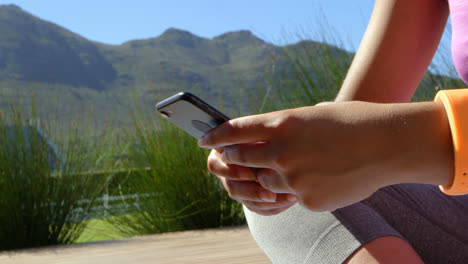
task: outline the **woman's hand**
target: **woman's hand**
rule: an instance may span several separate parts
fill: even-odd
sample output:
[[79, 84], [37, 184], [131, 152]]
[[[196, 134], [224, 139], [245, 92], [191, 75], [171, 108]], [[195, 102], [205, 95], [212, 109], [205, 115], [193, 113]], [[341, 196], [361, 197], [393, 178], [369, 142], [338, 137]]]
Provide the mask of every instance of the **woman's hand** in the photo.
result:
[[[299, 108], [240, 118], [229, 121], [208, 132], [199, 142], [200, 146], [211, 148], [224, 148], [224, 151], [213, 151], [210, 157], [209, 166], [211, 171], [224, 177], [223, 182], [232, 197], [249, 197], [248, 201], [238, 198], [247, 205], [246, 201], [262, 202], [260, 194], [265, 189], [277, 194], [276, 202], [288, 207], [281, 194], [294, 194], [305, 207], [315, 211], [330, 211], [359, 201], [364, 199], [383, 186], [400, 183], [413, 182], [450, 185], [453, 171], [453, 153], [449, 127], [443, 106], [437, 103], [385, 104], [378, 104], [359, 102], [345, 102], [319, 106]], [[253, 171], [247, 168], [257, 168], [256, 177], [258, 183], [252, 182], [255, 178]], [[244, 190], [237, 195], [234, 190]]]

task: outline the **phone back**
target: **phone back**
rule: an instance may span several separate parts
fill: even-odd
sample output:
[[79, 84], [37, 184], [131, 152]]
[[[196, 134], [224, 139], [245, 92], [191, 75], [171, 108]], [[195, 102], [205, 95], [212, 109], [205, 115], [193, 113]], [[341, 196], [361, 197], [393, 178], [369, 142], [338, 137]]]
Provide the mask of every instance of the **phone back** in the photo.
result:
[[178, 97], [167, 99], [157, 104], [156, 108], [166, 119], [178, 127], [182, 129], [194, 137], [198, 139], [207, 131], [229, 120], [229, 118], [196, 97], [190, 94], [185, 93], [184, 95], [180, 94], [176, 95]]

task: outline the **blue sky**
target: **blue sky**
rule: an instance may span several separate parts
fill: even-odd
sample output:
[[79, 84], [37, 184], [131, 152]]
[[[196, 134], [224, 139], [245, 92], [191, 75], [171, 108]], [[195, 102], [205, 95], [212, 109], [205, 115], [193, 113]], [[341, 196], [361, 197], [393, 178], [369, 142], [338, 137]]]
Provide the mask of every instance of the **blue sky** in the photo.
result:
[[[41, 18], [58, 24], [89, 39], [109, 44], [119, 44], [129, 40], [147, 38], [158, 36], [168, 28], [172, 27], [187, 30], [199, 36], [210, 38], [229, 31], [248, 29], [258, 36], [272, 43], [281, 44], [295, 42], [300, 38], [319, 40], [325, 29], [332, 29], [335, 34], [326, 34], [337, 36], [347, 50], [355, 50], [358, 46], [372, 11], [374, 0], [238, 0], [234, 1], [212, 0], [135, 0], [131, 1], [113, 0], [0, 0], [0, 4], [15, 4], [27, 11]], [[447, 36], [444, 42], [446, 47], [450, 46]], [[443, 52], [447, 54], [447, 47]]]
[[[306, 29], [310, 31], [314, 24], [326, 17], [330, 25], [338, 29], [341, 34], [346, 33], [354, 43], [359, 42], [372, 10], [373, 0], [295, 0], [291, 1], [277, 0], [239, 0], [233, 1], [211, 0], [178, 0], [138, 0], [130, 1], [108, 0], [82, 0], [78, 1], [60, 0], [0, 0], [1, 4], [12, 3], [37, 16], [65, 27], [89, 39], [110, 44], [119, 44], [127, 40], [153, 37], [159, 35], [169, 27], [173, 27], [188, 30], [197, 35], [210, 38], [229, 31], [244, 29], [248, 29], [271, 42], [279, 43], [295, 41], [294, 34]], [[285, 31], [289, 33], [286, 39], [284, 35]]]

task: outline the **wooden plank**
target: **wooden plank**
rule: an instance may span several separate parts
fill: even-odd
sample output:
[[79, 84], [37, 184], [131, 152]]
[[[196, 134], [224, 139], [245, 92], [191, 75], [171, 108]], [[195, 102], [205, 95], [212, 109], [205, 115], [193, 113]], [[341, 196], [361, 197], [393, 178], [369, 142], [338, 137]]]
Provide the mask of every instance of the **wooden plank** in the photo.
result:
[[143, 264], [150, 263], [167, 264], [190, 263], [210, 264], [215, 263], [238, 264], [242, 263], [257, 264], [271, 263], [253, 239], [247, 227], [241, 227], [188, 231], [144, 236], [132, 238], [59, 246], [4, 252], [0, 253], [0, 263], [35, 263], [60, 264], [96, 263], [105, 264], [136, 263]]

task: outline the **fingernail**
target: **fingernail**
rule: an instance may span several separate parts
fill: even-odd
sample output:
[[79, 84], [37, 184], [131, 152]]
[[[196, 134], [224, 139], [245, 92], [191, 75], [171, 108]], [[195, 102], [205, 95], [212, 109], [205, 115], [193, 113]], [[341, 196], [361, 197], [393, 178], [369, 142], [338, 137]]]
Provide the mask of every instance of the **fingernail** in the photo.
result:
[[297, 197], [296, 196], [292, 194], [288, 194], [287, 196], [287, 200], [291, 202], [293, 202], [297, 201]]
[[260, 198], [264, 201], [271, 202], [275, 202], [276, 200], [276, 194], [268, 191], [262, 191], [260, 194]]
[[198, 145], [201, 147], [205, 147], [207, 146], [207, 142], [205, 141], [207, 141], [205, 135], [203, 135], [198, 141]]

